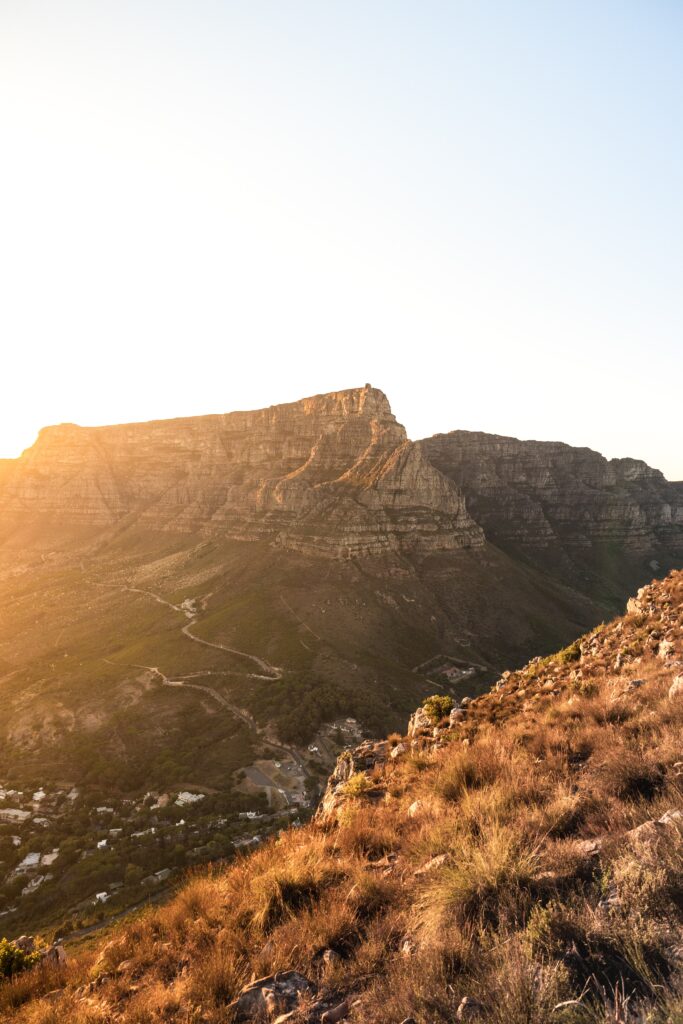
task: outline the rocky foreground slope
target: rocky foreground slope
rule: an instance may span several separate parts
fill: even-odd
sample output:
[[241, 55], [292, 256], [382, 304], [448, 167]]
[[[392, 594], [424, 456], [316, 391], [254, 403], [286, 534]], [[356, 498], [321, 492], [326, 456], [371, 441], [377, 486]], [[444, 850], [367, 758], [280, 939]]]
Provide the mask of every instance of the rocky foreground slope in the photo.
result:
[[305, 828], [285, 832], [252, 855], [189, 883], [172, 902], [120, 927], [94, 952], [73, 955], [70, 965], [25, 974], [0, 990], [0, 1013], [21, 1024], [189, 1021], [359, 1022], [436, 1024], [468, 1019], [507, 1024], [562, 1022], [675, 1022], [683, 1019], [683, 572], [640, 589], [624, 616], [589, 633], [563, 651], [502, 675], [490, 692], [454, 708], [438, 722], [423, 709], [412, 717], [407, 735], [363, 745], [341, 757], [315, 820]]

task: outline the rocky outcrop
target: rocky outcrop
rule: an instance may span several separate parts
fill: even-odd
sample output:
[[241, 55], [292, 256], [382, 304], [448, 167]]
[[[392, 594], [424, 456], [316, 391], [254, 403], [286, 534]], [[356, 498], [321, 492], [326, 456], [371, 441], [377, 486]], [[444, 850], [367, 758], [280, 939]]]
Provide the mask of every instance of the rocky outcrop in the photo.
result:
[[468, 510], [484, 530], [488, 539], [509, 552], [525, 551], [561, 559], [565, 557], [591, 567], [591, 560], [603, 568], [611, 550], [646, 564], [648, 560], [661, 560], [662, 566], [651, 565], [651, 571], [679, 564], [683, 554], [683, 487], [668, 482], [660, 472], [635, 459], [607, 459], [592, 450], [559, 443], [528, 441], [476, 432], [456, 431], [423, 440], [420, 447], [436, 468], [451, 479], [466, 497]]
[[408, 724], [407, 735], [410, 739], [426, 730], [431, 730], [433, 723], [431, 719], [423, 707], [418, 707], [410, 719]]
[[335, 558], [415, 552], [425, 554], [483, 546], [485, 537], [517, 558], [521, 552], [562, 573], [582, 593], [585, 570], [600, 579], [619, 572], [611, 591], [621, 597], [653, 571], [665, 572], [683, 560], [683, 485], [669, 483], [659, 472], [634, 459], [607, 460], [590, 449], [459, 431], [411, 443], [382, 392], [368, 385], [255, 411], [95, 428], [65, 424], [44, 429], [33, 447], [16, 460], [0, 460], [0, 538], [53, 544], [59, 530], [88, 534], [133, 526], [151, 530], [265, 542], [294, 552]]
[[0, 474], [0, 529], [33, 521], [49, 532], [59, 525], [104, 529], [131, 523], [157, 530], [222, 535], [241, 540], [265, 540], [274, 545], [311, 554], [339, 557], [397, 551], [449, 550], [483, 544], [483, 532], [466, 511], [463, 494], [429, 462], [396, 421], [383, 392], [367, 387], [323, 395], [258, 411], [87, 429], [70, 424], [43, 429], [35, 445]]
[[280, 972], [251, 982], [243, 988], [237, 999], [227, 1007], [233, 1013], [233, 1019], [240, 1021], [273, 1020], [279, 1015], [291, 1016], [301, 1000], [315, 993], [315, 987], [311, 981], [295, 970]]
[[315, 815], [315, 820], [321, 824], [326, 824], [335, 820], [339, 808], [354, 791], [349, 792], [349, 782], [352, 778], [365, 775], [367, 789], [371, 789], [368, 772], [387, 761], [388, 743], [384, 741], [375, 742], [366, 740], [355, 748], [343, 751], [338, 758], [333, 771], [329, 776], [326, 788]]

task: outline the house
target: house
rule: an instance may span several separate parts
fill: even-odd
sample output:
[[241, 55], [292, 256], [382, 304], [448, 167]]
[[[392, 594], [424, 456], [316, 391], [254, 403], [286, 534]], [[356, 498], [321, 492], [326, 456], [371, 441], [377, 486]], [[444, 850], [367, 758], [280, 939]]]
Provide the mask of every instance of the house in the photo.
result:
[[183, 807], [196, 803], [204, 799], [206, 795], [199, 793], [193, 793], [184, 791], [179, 793], [175, 801], [175, 805]]
[[22, 896], [28, 895], [33, 892], [46, 880], [52, 877], [51, 875], [35, 875], [27, 885], [22, 890]]
[[29, 852], [17, 866], [15, 869], [15, 874], [20, 874], [32, 870], [40, 865], [41, 855], [39, 852]]
[[8, 808], [0, 809], [0, 822], [13, 823], [21, 824], [28, 820], [31, 816], [31, 812], [18, 809]]

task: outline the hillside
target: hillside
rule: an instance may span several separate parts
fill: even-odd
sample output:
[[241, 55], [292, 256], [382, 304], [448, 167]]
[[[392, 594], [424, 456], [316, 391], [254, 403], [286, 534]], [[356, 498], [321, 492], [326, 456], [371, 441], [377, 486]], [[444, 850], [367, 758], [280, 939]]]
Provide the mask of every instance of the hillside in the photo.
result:
[[25, 1024], [184, 1021], [270, 1020], [446, 1023], [456, 1018], [514, 1024], [559, 1021], [677, 1022], [683, 1018], [683, 572], [641, 589], [623, 617], [600, 626], [554, 656], [534, 659], [517, 672], [505, 672], [489, 692], [456, 708], [435, 727], [421, 709], [411, 719], [408, 735], [362, 745], [340, 758], [314, 822], [285, 832], [232, 865], [190, 880], [172, 902], [116, 929], [103, 946], [74, 956], [66, 968], [39, 968], [0, 990], [4, 1019]]
[[[145, 882], [214, 859], [281, 827], [283, 816], [309, 816], [338, 752], [360, 735], [379, 736], [403, 727], [414, 706], [434, 691], [461, 697], [483, 692], [504, 668], [565, 645], [617, 609], [654, 568], [683, 565], [681, 504], [676, 487], [645, 466], [618, 472], [600, 456], [557, 445], [538, 453], [535, 442], [514, 442], [516, 454], [492, 475], [481, 438], [474, 450], [459, 436], [458, 445], [409, 441], [381, 391], [368, 386], [250, 412], [94, 428], [65, 425], [47, 428], [20, 459], [0, 462], [0, 787], [0, 922], [11, 935], [42, 927], [77, 930], [143, 899]], [[524, 479], [534, 489], [552, 539], [537, 530], [528, 499], [518, 501]]]

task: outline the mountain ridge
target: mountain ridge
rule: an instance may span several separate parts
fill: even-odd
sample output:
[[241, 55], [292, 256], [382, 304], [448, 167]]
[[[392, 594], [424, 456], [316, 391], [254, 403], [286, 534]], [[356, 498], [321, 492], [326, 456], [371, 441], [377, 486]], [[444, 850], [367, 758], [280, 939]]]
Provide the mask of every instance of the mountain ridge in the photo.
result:
[[393, 550], [445, 550], [483, 544], [483, 533], [466, 513], [464, 500], [453, 484], [432, 467], [395, 419], [384, 393], [367, 386], [254, 411], [83, 429], [69, 424], [43, 429], [36, 443], [6, 470], [0, 497], [0, 516], [9, 521], [48, 514], [50, 519], [97, 528], [112, 526], [128, 517], [174, 532], [222, 533], [237, 540], [263, 539], [288, 549], [330, 557], [366, 556]]
[[514, 554], [551, 553], [566, 567], [578, 553], [577, 579], [587, 562], [578, 549], [602, 548], [595, 557], [605, 564], [605, 545], [626, 545], [630, 574], [614, 584], [613, 597], [618, 601], [653, 560], [665, 571], [683, 556], [683, 484], [671, 483], [641, 460], [624, 458], [608, 460], [593, 449], [459, 430], [411, 442], [382, 391], [367, 385], [255, 410], [96, 427], [64, 424], [43, 428], [35, 444], [17, 459], [0, 462], [0, 539], [14, 535], [13, 544], [28, 536], [27, 521], [51, 543], [60, 524], [92, 530], [137, 524], [179, 533], [220, 534], [240, 540], [260, 540], [305, 554], [335, 558], [364, 557], [387, 553], [444, 551], [482, 546], [487, 539]]

